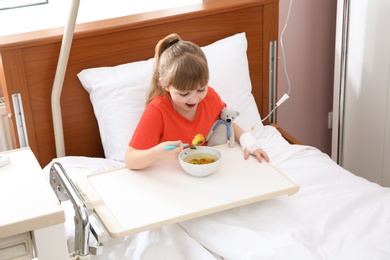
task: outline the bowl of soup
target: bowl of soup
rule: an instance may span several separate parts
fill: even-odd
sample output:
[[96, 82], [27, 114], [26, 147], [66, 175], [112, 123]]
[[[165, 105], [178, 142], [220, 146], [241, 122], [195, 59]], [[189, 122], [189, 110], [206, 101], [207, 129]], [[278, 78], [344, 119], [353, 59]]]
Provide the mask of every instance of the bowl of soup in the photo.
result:
[[179, 160], [180, 164], [184, 171], [193, 176], [198, 177], [205, 177], [215, 172], [219, 167], [221, 159], [221, 153], [216, 149], [212, 147], [202, 146], [196, 146], [195, 149], [188, 148], [182, 151], [179, 155]]

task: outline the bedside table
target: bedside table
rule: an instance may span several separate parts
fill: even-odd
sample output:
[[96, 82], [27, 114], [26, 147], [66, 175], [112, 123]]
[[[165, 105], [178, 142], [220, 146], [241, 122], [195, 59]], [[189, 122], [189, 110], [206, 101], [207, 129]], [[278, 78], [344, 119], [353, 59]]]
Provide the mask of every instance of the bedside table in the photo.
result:
[[[22, 254], [25, 249], [28, 258], [32, 248], [28, 248], [31, 242], [24, 242], [28, 238], [32, 237], [34, 246], [34, 251], [37, 255], [39, 260], [65, 259], [69, 259], [67, 249], [64, 223], [65, 219], [64, 212], [61, 205], [52, 189], [32, 151], [28, 147], [0, 153], [3, 161], [0, 168], [0, 254], [21, 257], [16, 259], [28, 259]], [[20, 235], [21, 239], [17, 239]]]

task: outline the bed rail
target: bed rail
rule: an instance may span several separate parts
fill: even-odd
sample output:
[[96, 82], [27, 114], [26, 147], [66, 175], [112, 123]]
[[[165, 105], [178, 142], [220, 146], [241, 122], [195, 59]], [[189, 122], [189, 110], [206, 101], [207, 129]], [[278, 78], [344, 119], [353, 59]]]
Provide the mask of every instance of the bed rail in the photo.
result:
[[[72, 202], [75, 212], [74, 223], [75, 221], [75, 236], [74, 251], [71, 255], [71, 259], [78, 259], [82, 258], [84, 259], [91, 254], [98, 255], [102, 253], [103, 247], [103, 243], [108, 240], [109, 235], [98, 218], [93, 211], [93, 209], [89, 203], [82, 196], [80, 192], [68, 175], [60, 163], [52, 163], [50, 170], [50, 183], [60, 202], [69, 200]], [[95, 241], [90, 241], [90, 234], [94, 235]]]
[[272, 123], [271, 126], [275, 127], [287, 141], [291, 144], [293, 144], [302, 145], [303, 143], [292, 135], [290, 134], [277, 124], [276, 123]]

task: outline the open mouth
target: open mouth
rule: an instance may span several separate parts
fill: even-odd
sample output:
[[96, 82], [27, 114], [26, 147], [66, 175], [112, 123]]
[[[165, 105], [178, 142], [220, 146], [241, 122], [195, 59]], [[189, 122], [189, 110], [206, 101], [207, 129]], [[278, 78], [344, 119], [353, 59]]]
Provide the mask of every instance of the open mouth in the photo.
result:
[[196, 104], [192, 104], [186, 103], [187, 108], [191, 108], [189, 109], [196, 107]]

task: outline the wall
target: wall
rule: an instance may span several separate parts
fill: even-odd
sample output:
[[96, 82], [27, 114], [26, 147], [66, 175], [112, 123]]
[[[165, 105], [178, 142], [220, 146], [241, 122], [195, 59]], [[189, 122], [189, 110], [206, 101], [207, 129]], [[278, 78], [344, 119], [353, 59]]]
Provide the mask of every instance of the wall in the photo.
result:
[[[0, 10], [0, 24], [5, 26], [0, 26], [0, 36], [45, 29], [65, 26], [68, 18], [72, 0], [49, 0], [48, 4], [4, 10]], [[82, 23], [139, 13], [161, 9], [169, 8], [202, 2], [202, 0], [168, 0], [170, 1], [154, 0], [131, 1], [125, 0], [80, 0], [77, 23]]]
[[[347, 3], [343, 0], [338, 0], [338, 17], [335, 62], [336, 67], [335, 74], [334, 112], [335, 117], [333, 135], [332, 158], [343, 167], [357, 175], [384, 186], [390, 187], [390, 58], [390, 5], [390, 1], [351, 0]], [[348, 38], [345, 48], [342, 43], [343, 27], [343, 14], [344, 4], [349, 4], [349, 15], [346, 27]], [[345, 67], [340, 63], [345, 53]]]
[[[330, 155], [331, 151], [331, 131], [328, 127], [328, 113], [332, 111], [335, 34], [336, 20], [337, 0], [320, 0], [316, 1], [308, 0], [294, 0], [292, 6], [289, 21], [284, 34], [283, 43], [285, 49], [287, 69], [291, 84], [290, 98], [277, 109], [277, 123], [305, 144], [314, 146]], [[278, 94], [279, 99], [288, 89], [287, 77], [284, 72], [283, 57], [279, 45]], [[280, 0], [279, 33], [283, 30], [287, 16], [290, 0]]]

